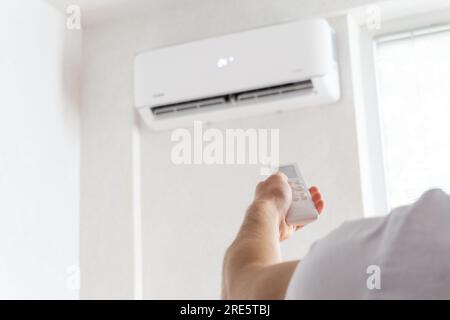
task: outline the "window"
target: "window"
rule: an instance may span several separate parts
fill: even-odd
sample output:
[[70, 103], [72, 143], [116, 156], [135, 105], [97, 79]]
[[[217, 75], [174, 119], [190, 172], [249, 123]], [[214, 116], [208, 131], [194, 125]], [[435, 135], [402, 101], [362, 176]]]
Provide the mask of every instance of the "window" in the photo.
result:
[[439, 27], [405, 33], [398, 35], [380, 38], [376, 42], [376, 63], [379, 97], [379, 103], [387, 198], [387, 204], [390, 209], [414, 201], [426, 190], [436, 187], [450, 193], [450, 27]]

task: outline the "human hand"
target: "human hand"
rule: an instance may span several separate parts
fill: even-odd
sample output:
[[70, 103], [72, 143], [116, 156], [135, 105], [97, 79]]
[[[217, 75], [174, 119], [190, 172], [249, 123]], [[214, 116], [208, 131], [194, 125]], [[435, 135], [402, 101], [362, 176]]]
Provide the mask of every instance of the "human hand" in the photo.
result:
[[[266, 180], [258, 184], [255, 194], [255, 202], [266, 203], [275, 209], [276, 219], [276, 223], [278, 224], [280, 241], [286, 240], [297, 230], [301, 228], [301, 226], [289, 225], [286, 220], [287, 214], [292, 202], [292, 191], [290, 185], [289, 185], [287, 176], [280, 172], [279, 172], [271, 176]], [[319, 214], [321, 214], [325, 205], [320, 192], [317, 187], [314, 186], [309, 189], [312, 200]]]

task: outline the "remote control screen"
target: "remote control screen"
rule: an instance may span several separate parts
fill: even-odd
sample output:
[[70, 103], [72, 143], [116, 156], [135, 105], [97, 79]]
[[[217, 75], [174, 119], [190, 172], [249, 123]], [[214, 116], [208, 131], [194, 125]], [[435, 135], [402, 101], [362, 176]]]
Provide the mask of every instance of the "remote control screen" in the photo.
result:
[[295, 166], [291, 165], [288, 166], [283, 166], [279, 168], [279, 171], [285, 174], [289, 179], [298, 177], [296, 171]]

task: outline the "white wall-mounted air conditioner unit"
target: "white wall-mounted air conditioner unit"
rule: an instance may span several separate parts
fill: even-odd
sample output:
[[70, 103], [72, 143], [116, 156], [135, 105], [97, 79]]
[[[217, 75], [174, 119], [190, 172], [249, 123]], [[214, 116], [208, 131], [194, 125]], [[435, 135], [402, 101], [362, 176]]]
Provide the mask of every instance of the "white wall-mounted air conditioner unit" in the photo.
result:
[[340, 92], [335, 32], [324, 19], [293, 22], [162, 48], [138, 54], [135, 59], [135, 104], [147, 124], [155, 130], [161, 130], [189, 126], [196, 120], [211, 122], [227, 119], [244, 117], [300, 108], [300, 107], [330, 104], [339, 100]]

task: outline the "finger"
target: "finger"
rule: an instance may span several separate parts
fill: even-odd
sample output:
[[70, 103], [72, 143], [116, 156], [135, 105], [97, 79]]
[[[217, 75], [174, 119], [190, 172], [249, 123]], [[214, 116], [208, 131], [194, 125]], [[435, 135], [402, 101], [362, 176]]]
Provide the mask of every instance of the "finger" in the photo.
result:
[[256, 189], [256, 193], [257, 192], [263, 188], [264, 184], [264, 182], [262, 181], [258, 183], [255, 189]]
[[320, 214], [321, 214], [324, 208], [324, 201], [322, 200], [320, 200], [316, 203], [315, 204], [316, 208], [319, 213]]
[[288, 179], [288, 178], [284, 173], [280, 172], [276, 172], [276, 173], [269, 177], [267, 180], [278, 179], [282, 179], [280, 180], [287, 181]]
[[314, 203], [315, 203], [321, 200], [321, 194], [319, 193], [316, 193], [312, 194], [312, 199]]
[[273, 174], [276, 176], [278, 176], [283, 178], [283, 179], [288, 177], [283, 173], [284, 172], [279, 171]]
[[311, 194], [312, 195], [316, 193], [320, 193], [318, 187], [314, 186], [312, 186], [309, 190]]

